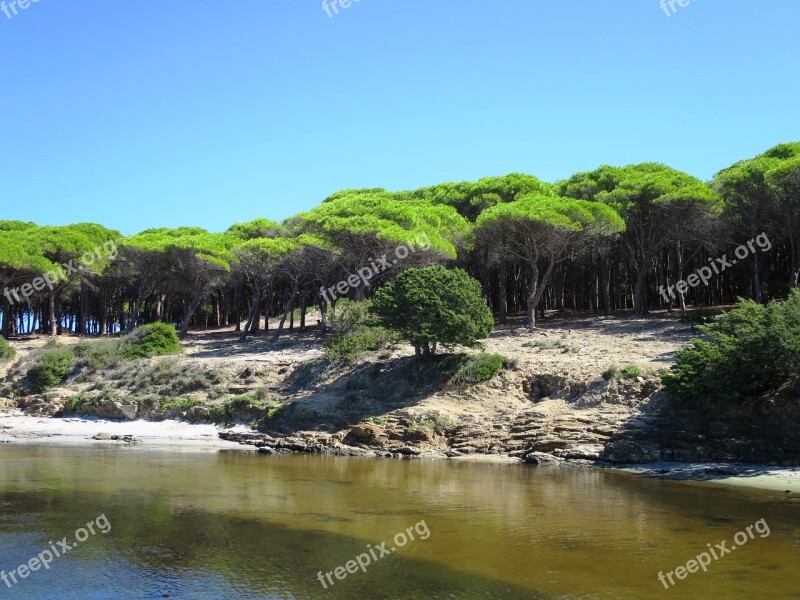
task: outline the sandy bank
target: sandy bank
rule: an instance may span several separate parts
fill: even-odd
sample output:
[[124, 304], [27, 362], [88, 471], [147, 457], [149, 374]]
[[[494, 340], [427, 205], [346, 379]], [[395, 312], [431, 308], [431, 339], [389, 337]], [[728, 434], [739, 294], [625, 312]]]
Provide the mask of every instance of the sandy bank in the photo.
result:
[[650, 464], [611, 466], [606, 467], [626, 473], [673, 480], [705, 482], [722, 485], [787, 492], [800, 497], [800, 467], [784, 467], [764, 465], [753, 465], [722, 463], [691, 463], [659, 462]]
[[[0, 443], [31, 444], [90, 445], [161, 446], [183, 448], [217, 450], [226, 449], [249, 450], [245, 446], [220, 439], [218, 435], [218, 428], [210, 424], [194, 424], [169, 420], [157, 422], [148, 420], [122, 421], [111, 421], [93, 418], [46, 418], [30, 416], [20, 412], [0, 413]], [[92, 439], [99, 434], [106, 434], [99, 437], [117, 436], [121, 438], [132, 436], [134, 443], [109, 439]], [[243, 432], [250, 429], [242, 427]]]

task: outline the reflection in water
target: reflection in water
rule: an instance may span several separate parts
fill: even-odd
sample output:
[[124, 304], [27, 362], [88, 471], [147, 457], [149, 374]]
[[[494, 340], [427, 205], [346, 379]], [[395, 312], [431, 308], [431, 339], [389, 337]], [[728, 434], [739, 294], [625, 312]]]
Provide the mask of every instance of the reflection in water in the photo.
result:
[[[745, 526], [765, 517], [773, 532], [713, 564], [707, 573], [692, 574], [669, 591], [674, 597], [799, 598], [800, 506], [783, 495], [643, 479], [593, 469], [537, 469], [526, 466], [330, 458], [308, 456], [266, 457], [242, 452], [179, 454], [125, 448], [77, 449], [14, 446], [0, 449], [0, 569], [11, 570], [102, 513], [113, 525], [109, 534], [95, 536], [49, 567], [0, 592], [15, 598], [334, 598], [350, 599], [483, 598], [662, 598], [666, 593], [656, 574], [686, 563], [710, 543], [728, 539]], [[331, 571], [364, 551], [368, 544], [377, 545], [424, 519], [431, 536], [411, 543], [324, 591], [317, 578], [318, 571]]]

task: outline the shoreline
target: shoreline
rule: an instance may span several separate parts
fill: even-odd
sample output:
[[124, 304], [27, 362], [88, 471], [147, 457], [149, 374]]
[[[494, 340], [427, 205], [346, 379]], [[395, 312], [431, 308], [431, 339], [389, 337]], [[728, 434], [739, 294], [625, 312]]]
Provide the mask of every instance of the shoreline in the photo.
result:
[[[190, 423], [175, 420], [155, 421], [140, 419], [129, 421], [115, 421], [89, 417], [56, 418], [31, 416], [19, 411], [0, 413], [0, 444], [73, 446], [122, 446], [134, 448], [171, 449], [175, 451], [210, 451], [233, 450], [253, 453], [258, 449], [252, 445], [223, 439], [219, 435], [221, 431], [216, 425], [205, 423]], [[558, 465], [604, 469], [637, 476], [673, 481], [682, 481], [770, 491], [788, 492], [800, 498], [800, 466], [780, 466], [733, 463], [688, 463], [663, 461], [643, 464], [620, 464], [603, 461], [566, 461], [558, 461]], [[453, 457], [437, 453], [422, 453], [403, 458], [449, 460], [456, 462], [475, 462], [497, 464], [525, 464], [520, 458], [505, 455], [481, 454]], [[386, 457], [386, 452], [343, 446], [359, 453], [334, 453], [343, 456]], [[238, 425], [224, 430], [229, 433], [250, 435], [258, 433], [246, 426]], [[287, 448], [275, 454], [303, 453]], [[555, 468], [549, 464], [537, 468]]]
[[199, 423], [195, 424], [174, 420], [154, 421], [141, 419], [130, 421], [115, 421], [91, 417], [56, 418], [31, 416], [19, 411], [0, 413], [0, 444], [26, 445], [52, 445], [75, 446], [113, 445], [139, 447], [175, 448], [212, 451], [239, 449], [245, 451], [250, 449], [237, 443], [224, 440], [219, 437], [219, 430], [215, 425]]

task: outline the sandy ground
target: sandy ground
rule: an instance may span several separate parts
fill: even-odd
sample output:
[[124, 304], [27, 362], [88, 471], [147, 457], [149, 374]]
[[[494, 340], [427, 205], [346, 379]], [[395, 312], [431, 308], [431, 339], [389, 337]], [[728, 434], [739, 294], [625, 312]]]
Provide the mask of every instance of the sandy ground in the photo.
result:
[[699, 481], [730, 486], [781, 491], [800, 497], [800, 467], [775, 467], [764, 465], [749, 465], [722, 463], [692, 463], [658, 462], [660, 463], [645, 464], [621, 467], [609, 467], [615, 470], [633, 474], [675, 480]]
[[[20, 411], [0, 413], [0, 443], [29, 444], [88, 445], [118, 445], [175, 447], [217, 451], [223, 449], [249, 450], [244, 446], [218, 438], [218, 427], [208, 424], [193, 424], [169, 420], [157, 422], [145, 420], [125, 421], [112, 421], [89, 418], [44, 418], [28, 416]], [[131, 444], [124, 441], [91, 439], [98, 434], [106, 434], [119, 437], [132, 436], [135, 441]], [[252, 431], [248, 428], [241, 427], [241, 431]]]
[[[676, 352], [698, 334], [678, 320], [676, 314], [655, 313], [645, 319], [628, 316], [599, 317], [592, 314], [561, 314], [549, 314], [536, 331], [528, 332], [519, 320], [497, 328], [486, 343], [486, 349], [517, 360], [522, 371], [533, 373], [561, 374], [575, 380], [592, 381], [613, 365], [637, 364], [645, 374], [654, 374], [672, 364]], [[173, 421], [112, 421], [89, 418], [41, 418], [14, 411], [0, 413], [0, 443], [82, 445], [101, 444], [198, 450], [249, 449], [243, 445], [220, 440], [217, 426]], [[241, 367], [242, 361], [259, 364], [273, 376], [282, 368], [323, 356], [321, 342], [313, 326], [305, 333], [287, 331], [277, 343], [263, 333], [240, 344], [231, 328], [190, 332], [184, 343], [183, 361], [196, 361]], [[800, 468], [782, 468], [754, 465], [666, 463], [610, 467], [631, 474], [800, 493]], [[478, 389], [435, 393], [415, 406], [414, 411], [444, 410], [452, 414], [470, 414], [489, 419], [529, 407], [531, 400], [510, 384], [507, 376], [501, 376]], [[535, 406], [544, 418], [613, 416], [624, 408], [613, 405], [577, 408], [560, 399], [552, 398], [538, 402]], [[32, 336], [14, 340], [14, 347], [23, 355], [46, 342], [47, 336]], [[453, 460], [517, 463], [515, 458], [479, 454], [457, 458]], [[91, 439], [98, 434], [134, 438], [136, 442]], [[393, 357], [406, 356], [413, 353], [410, 347], [398, 347]], [[80, 341], [76, 336], [59, 336], [59, 342], [68, 344]], [[7, 369], [9, 365], [0, 365], [0, 378]], [[238, 426], [243, 431], [252, 431], [246, 427]], [[312, 315], [308, 323], [316, 323]]]

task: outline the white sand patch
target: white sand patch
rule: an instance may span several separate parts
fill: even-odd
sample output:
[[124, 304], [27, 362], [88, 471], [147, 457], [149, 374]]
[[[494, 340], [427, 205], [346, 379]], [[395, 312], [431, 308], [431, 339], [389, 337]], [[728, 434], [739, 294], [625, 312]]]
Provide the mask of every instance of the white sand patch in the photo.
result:
[[[85, 444], [103, 444], [140, 446], [178, 446], [212, 450], [227, 449], [248, 450], [245, 446], [219, 439], [219, 428], [211, 424], [194, 424], [170, 420], [160, 421], [140, 420], [128, 421], [114, 421], [92, 418], [45, 418], [28, 416], [20, 412], [0, 413], [0, 443], [13, 443], [22, 444], [39, 443], [68, 445]], [[99, 440], [91, 439], [98, 434], [106, 434], [119, 437], [132, 436], [136, 441], [132, 444], [115, 440]], [[248, 427], [238, 426], [233, 430], [251, 431]]]

